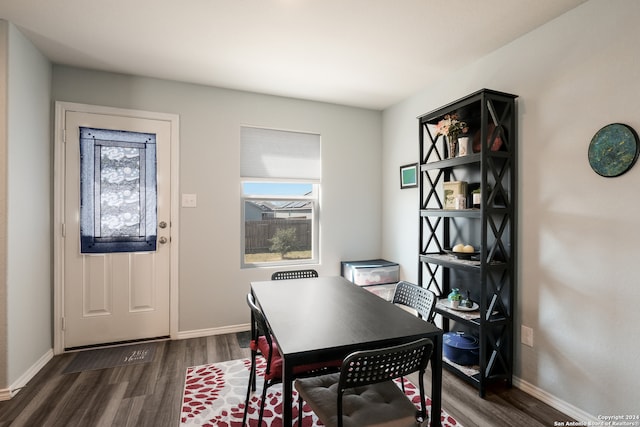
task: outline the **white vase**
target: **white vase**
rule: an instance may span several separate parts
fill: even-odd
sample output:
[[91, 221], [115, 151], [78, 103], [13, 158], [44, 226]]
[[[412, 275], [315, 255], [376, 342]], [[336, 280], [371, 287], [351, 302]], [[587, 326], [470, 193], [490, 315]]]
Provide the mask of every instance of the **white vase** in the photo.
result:
[[471, 139], [467, 136], [462, 136], [458, 137], [458, 155], [461, 156], [465, 156], [471, 153], [470, 140]]

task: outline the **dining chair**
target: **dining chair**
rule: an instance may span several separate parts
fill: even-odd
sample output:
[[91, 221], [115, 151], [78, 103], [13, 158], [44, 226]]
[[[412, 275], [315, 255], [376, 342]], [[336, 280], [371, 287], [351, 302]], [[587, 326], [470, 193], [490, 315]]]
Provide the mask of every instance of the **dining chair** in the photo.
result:
[[[433, 343], [430, 339], [424, 338], [416, 341], [395, 346], [352, 353], [344, 359], [339, 373], [295, 380], [295, 387], [299, 394], [298, 425], [302, 425], [302, 414], [303, 400], [307, 403], [322, 423], [328, 427], [402, 426], [421, 425], [427, 418], [423, 377], [433, 349]], [[418, 371], [420, 404], [420, 409], [404, 394], [393, 380], [406, 375]]]
[[274, 272], [271, 277], [271, 280], [284, 280], [288, 279], [311, 278], [317, 278], [318, 274], [316, 270], [310, 269], [303, 270], [283, 271]]
[[[397, 283], [394, 294], [392, 299], [392, 303], [404, 306], [414, 310], [419, 317], [433, 324], [435, 313], [436, 296], [435, 293], [427, 289], [406, 281], [401, 281]], [[404, 385], [404, 381], [402, 381], [402, 390], [405, 391]]]
[[402, 305], [410, 308], [416, 311], [421, 318], [429, 322], [433, 323], [435, 314], [434, 310], [436, 302], [436, 296], [434, 292], [406, 281], [401, 281], [397, 283], [394, 294], [392, 299], [392, 303]]
[[[266, 359], [266, 366], [264, 370], [264, 382], [261, 397], [259, 413], [258, 426], [262, 426], [267, 389], [271, 386], [282, 382], [283, 372], [283, 360], [276, 343], [271, 334], [266, 320], [262, 311], [256, 304], [251, 292], [246, 297], [247, 303], [251, 310], [252, 338], [250, 342], [251, 358], [251, 364], [243, 417], [242, 426], [246, 425], [251, 390], [256, 391], [257, 359], [258, 352]], [[299, 366], [294, 369], [293, 375], [294, 379], [315, 375], [325, 374], [331, 372], [336, 372], [340, 369], [341, 361], [331, 361]]]

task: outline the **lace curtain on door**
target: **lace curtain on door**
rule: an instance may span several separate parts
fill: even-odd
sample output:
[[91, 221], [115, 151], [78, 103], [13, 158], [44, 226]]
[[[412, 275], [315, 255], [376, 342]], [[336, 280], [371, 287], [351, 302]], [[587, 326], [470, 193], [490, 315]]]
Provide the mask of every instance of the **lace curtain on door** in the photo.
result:
[[152, 134], [80, 127], [81, 195], [80, 217], [81, 239], [81, 253], [145, 252], [156, 251], [157, 196], [156, 175], [156, 135]]

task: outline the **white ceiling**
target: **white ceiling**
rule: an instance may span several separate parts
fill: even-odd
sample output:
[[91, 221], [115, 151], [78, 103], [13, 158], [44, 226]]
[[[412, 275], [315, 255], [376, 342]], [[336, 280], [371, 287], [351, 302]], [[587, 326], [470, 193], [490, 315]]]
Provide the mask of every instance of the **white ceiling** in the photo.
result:
[[53, 63], [292, 97], [377, 109], [383, 109], [442, 78], [447, 73], [474, 61], [584, 2], [586, 0], [54, 0], [0, 0], [0, 17], [14, 23]]

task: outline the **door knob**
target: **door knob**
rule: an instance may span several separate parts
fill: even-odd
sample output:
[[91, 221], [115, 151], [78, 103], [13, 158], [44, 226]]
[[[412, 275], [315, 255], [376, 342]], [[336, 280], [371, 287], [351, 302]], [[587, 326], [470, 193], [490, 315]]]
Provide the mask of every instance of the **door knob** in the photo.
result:
[[166, 244], [168, 240], [166, 237], [163, 236], [159, 238], [159, 243], [162, 244]]
[[158, 224], [159, 228], [163, 229], [167, 227], [167, 223], [164, 221], [162, 221]]

